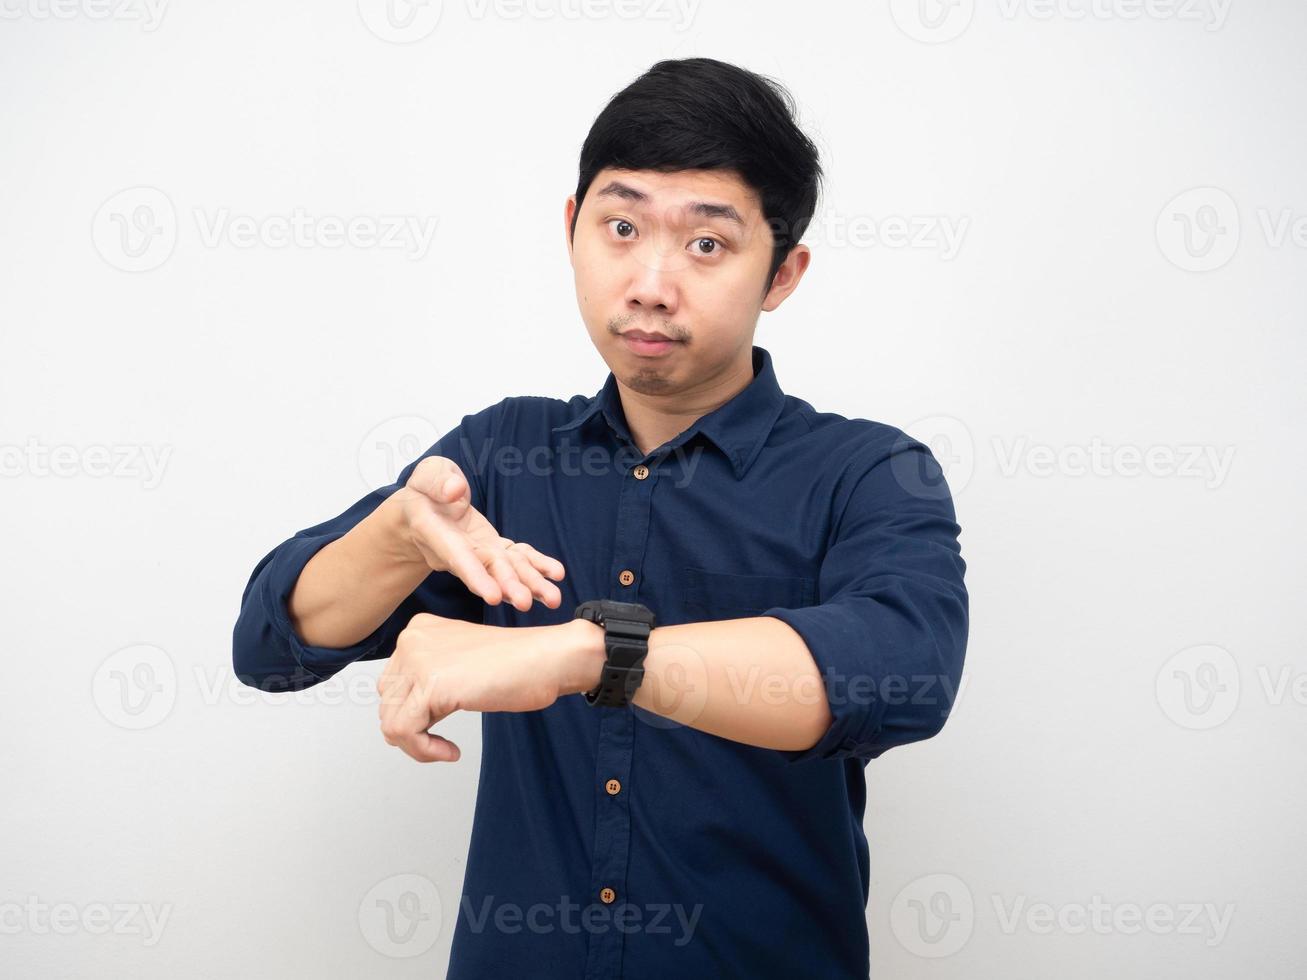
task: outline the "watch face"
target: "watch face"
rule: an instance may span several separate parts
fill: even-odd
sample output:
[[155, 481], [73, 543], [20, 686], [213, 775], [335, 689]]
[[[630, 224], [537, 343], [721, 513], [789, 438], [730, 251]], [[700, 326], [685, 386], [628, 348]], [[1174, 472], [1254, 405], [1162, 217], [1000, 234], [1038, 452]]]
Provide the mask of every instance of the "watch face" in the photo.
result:
[[642, 604], [612, 600], [604, 600], [602, 606], [602, 612], [605, 619], [613, 618], [648, 624], [652, 627], [656, 618], [652, 611]]

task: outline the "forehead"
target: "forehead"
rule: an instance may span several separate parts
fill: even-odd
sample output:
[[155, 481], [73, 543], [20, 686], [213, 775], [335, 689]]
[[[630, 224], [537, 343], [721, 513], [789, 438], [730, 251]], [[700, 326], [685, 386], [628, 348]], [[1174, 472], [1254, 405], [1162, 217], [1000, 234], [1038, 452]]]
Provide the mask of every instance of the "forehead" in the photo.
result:
[[666, 173], [657, 171], [604, 168], [596, 174], [586, 198], [606, 202], [619, 201], [660, 212], [701, 204], [720, 205], [733, 209], [745, 223], [751, 223], [760, 216], [761, 204], [758, 194], [735, 172], [724, 170], [689, 170]]

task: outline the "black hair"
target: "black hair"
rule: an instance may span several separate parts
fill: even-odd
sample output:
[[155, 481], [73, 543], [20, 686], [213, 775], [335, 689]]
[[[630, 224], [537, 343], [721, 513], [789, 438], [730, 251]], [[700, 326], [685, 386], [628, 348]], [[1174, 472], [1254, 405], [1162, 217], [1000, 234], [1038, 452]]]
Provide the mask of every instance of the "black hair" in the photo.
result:
[[764, 219], [774, 238], [773, 256], [764, 293], [792, 247], [800, 241], [815, 212], [822, 174], [816, 147], [797, 125], [794, 99], [784, 87], [772, 79], [716, 59], [697, 57], [660, 61], [610, 99], [592, 125], [581, 149], [575, 211], [569, 233], [573, 236], [583, 200], [596, 174], [606, 167], [669, 173], [686, 170], [731, 170], [759, 194]]

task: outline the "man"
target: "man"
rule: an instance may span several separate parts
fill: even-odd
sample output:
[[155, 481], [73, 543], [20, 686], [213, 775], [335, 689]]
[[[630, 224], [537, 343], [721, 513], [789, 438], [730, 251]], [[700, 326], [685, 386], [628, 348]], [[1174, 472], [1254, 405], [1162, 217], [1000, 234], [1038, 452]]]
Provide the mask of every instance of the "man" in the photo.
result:
[[[760, 311], [773, 311], [798, 287], [811, 255], [798, 241], [814, 212], [821, 173], [815, 148], [794, 123], [792, 100], [772, 81], [713, 59], [662, 61], [608, 102], [583, 145], [577, 191], [565, 202], [565, 229], [582, 320], [611, 373], [595, 397], [510, 397], [465, 418], [388, 486], [276, 547], [253, 571], [234, 632], [234, 669], [246, 684], [287, 691], [320, 683], [354, 661], [390, 657], [378, 684], [383, 738], [420, 762], [457, 761], [461, 751], [437, 731], [456, 710], [482, 712], [483, 762], [448, 977], [868, 977], [868, 849], [862, 827], [866, 763], [892, 747], [932, 736], [944, 725], [963, 666], [969, 607], [952, 501], [930, 450], [892, 426], [827, 413], [782, 392], [768, 351], [751, 343]], [[813, 345], [840, 371], [838, 340], [812, 327]]]

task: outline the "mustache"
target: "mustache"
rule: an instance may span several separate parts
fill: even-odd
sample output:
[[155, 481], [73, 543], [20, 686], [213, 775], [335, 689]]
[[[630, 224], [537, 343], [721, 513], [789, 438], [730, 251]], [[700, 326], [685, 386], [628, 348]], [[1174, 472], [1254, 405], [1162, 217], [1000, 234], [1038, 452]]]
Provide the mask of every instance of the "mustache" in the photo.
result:
[[686, 329], [669, 321], [655, 322], [643, 324], [636, 323], [641, 319], [636, 313], [627, 315], [610, 317], [607, 323], [607, 328], [611, 335], [619, 335], [627, 328], [641, 329], [650, 332], [661, 332], [673, 340], [683, 340], [688, 339], [689, 333]]

